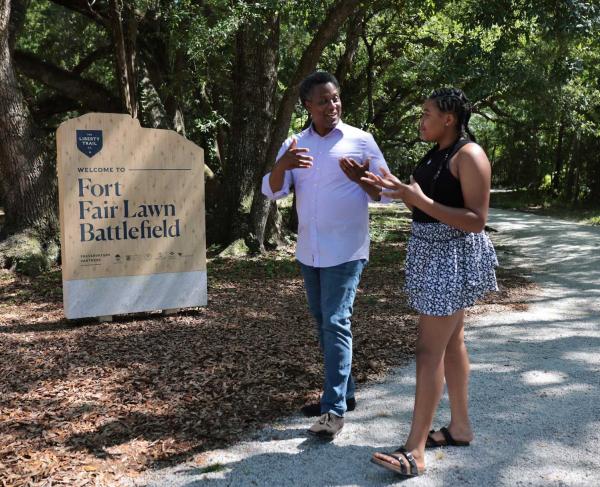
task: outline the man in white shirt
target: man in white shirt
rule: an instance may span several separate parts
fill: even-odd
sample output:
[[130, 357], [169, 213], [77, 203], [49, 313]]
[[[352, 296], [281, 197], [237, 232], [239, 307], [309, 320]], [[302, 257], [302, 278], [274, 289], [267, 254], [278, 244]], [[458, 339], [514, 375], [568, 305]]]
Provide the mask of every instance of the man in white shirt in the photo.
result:
[[316, 318], [319, 341], [324, 356], [325, 378], [320, 404], [320, 419], [308, 430], [311, 434], [330, 439], [336, 436], [343, 427], [344, 413], [355, 406], [354, 392], [355, 386], [351, 374], [352, 348], [351, 318], [354, 299], [362, 271], [369, 257], [369, 227], [368, 200], [379, 201], [380, 197], [376, 189], [359, 180], [367, 170], [378, 174], [389, 170], [380, 150], [371, 134], [341, 122], [342, 109], [337, 79], [329, 73], [315, 72], [303, 81], [300, 88], [300, 99], [312, 118], [311, 127], [285, 141], [280, 150], [273, 170], [263, 178], [262, 192], [270, 199], [279, 199], [289, 194], [292, 184], [295, 188], [298, 217], [298, 238], [296, 255], [303, 274], [310, 312]]

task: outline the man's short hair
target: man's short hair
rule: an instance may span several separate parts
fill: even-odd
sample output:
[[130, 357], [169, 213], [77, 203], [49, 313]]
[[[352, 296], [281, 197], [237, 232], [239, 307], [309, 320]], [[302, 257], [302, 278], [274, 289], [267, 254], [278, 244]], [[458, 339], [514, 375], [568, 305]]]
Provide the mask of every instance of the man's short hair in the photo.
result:
[[300, 99], [303, 106], [307, 100], [308, 100], [313, 88], [318, 85], [324, 84], [331, 83], [339, 90], [340, 87], [338, 82], [334, 75], [324, 71], [316, 71], [309, 75], [301, 82], [300, 87]]

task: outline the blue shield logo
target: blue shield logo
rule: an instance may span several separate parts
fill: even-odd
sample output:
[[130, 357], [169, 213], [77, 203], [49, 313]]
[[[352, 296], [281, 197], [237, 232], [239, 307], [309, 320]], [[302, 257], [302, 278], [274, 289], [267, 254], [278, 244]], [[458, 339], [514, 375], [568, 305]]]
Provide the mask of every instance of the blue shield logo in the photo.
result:
[[76, 130], [77, 148], [83, 153], [87, 156], [91, 158], [101, 150], [103, 145], [103, 138], [101, 130]]

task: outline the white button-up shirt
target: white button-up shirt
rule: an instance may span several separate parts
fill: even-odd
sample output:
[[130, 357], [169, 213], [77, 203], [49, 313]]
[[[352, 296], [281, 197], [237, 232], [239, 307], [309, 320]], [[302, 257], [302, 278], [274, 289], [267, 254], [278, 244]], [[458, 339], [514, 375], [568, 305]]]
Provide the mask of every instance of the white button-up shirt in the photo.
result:
[[[279, 199], [289, 194], [293, 184], [295, 191], [299, 224], [296, 257], [303, 264], [315, 267], [328, 267], [359, 259], [369, 259], [369, 227], [368, 204], [370, 197], [359, 185], [348, 178], [339, 166], [339, 158], [348, 157], [362, 164], [366, 159], [370, 159], [370, 171], [376, 174], [382, 174], [381, 169], [389, 170], [383, 156], [372, 135], [340, 121], [335, 128], [325, 136], [321, 136], [311, 127], [296, 135], [298, 148], [308, 148], [313, 159], [312, 168], [298, 168], [286, 171], [283, 185], [280, 191], [272, 192], [269, 182], [270, 173], [264, 176], [262, 184], [262, 193], [270, 199]], [[283, 144], [277, 156], [278, 161], [287, 150], [293, 140], [291, 136]]]

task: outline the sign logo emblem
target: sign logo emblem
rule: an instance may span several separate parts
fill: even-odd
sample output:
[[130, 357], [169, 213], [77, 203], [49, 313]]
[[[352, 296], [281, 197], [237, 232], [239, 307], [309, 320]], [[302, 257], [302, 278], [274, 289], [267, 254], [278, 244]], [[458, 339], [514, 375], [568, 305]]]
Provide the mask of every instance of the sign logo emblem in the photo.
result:
[[101, 150], [103, 145], [103, 141], [102, 130], [76, 130], [77, 148], [83, 153], [87, 156], [91, 158]]

